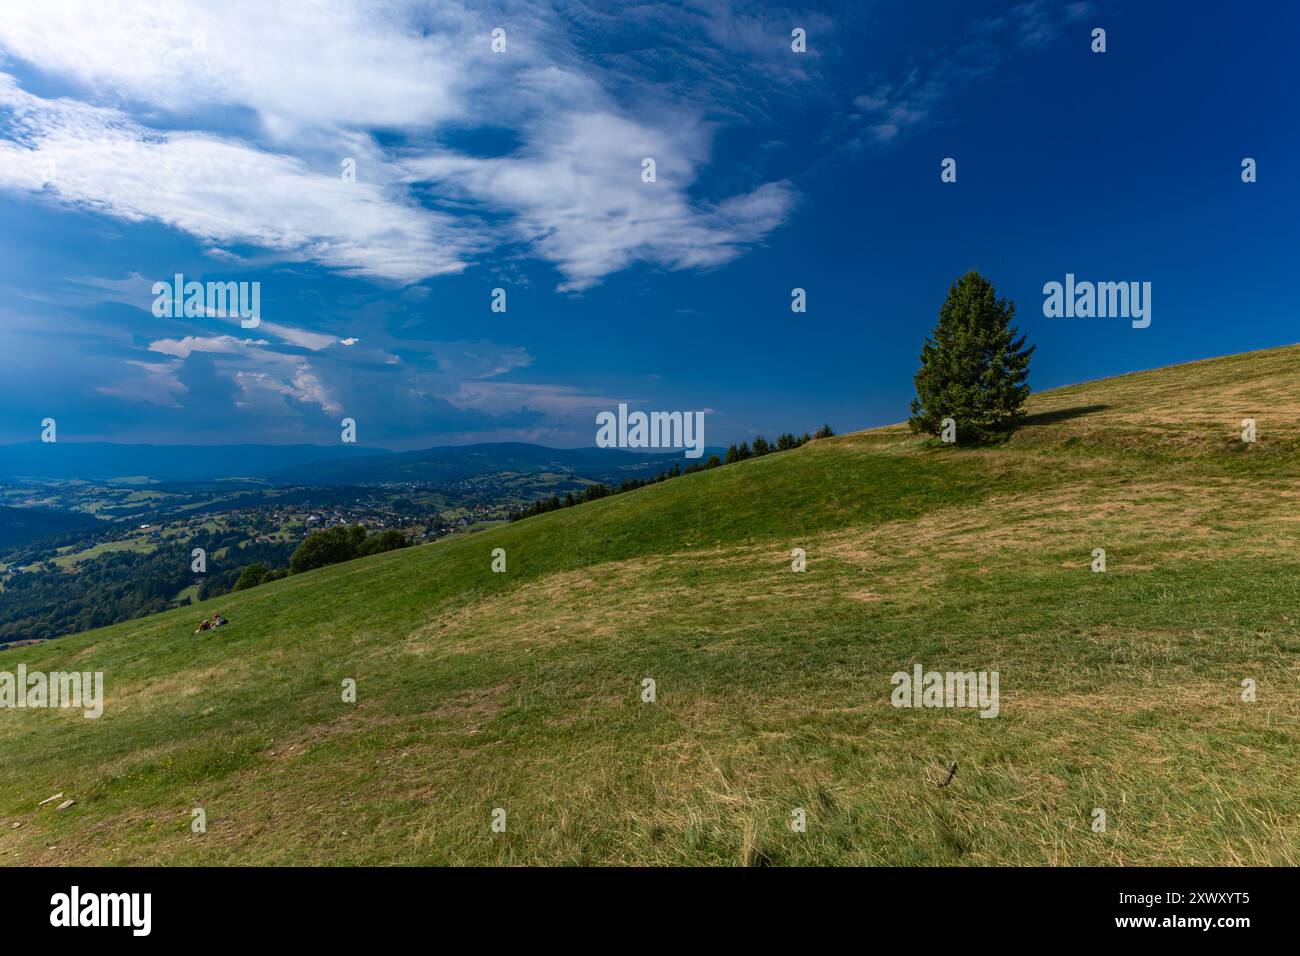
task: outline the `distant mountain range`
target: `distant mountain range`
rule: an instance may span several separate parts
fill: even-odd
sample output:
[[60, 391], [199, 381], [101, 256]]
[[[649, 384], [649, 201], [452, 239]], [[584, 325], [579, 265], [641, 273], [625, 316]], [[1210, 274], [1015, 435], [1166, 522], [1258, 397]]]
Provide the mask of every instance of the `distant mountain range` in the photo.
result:
[[[0, 446], [0, 478], [80, 479], [105, 481], [148, 478], [159, 482], [227, 478], [260, 478], [276, 484], [358, 485], [413, 481], [440, 484], [491, 473], [512, 472], [531, 474], [550, 472], [615, 483], [625, 478], [648, 477], [677, 464], [684, 468], [694, 463], [679, 451], [650, 454], [617, 449], [556, 449], [525, 443], [496, 443], [437, 447], [403, 453], [351, 445], [158, 445], [105, 443], [28, 442]], [[707, 449], [701, 462], [720, 450]]]
[[38, 441], [0, 445], [0, 478], [45, 478], [102, 480], [118, 480], [142, 477], [160, 481], [205, 479], [229, 477], [263, 477], [270, 473], [310, 462], [364, 457], [387, 451], [342, 444], [331, 446], [303, 444], [293, 445], [167, 445], [57, 442], [45, 443]]
[[678, 464], [684, 468], [692, 463], [680, 451], [651, 454], [615, 449], [584, 448], [574, 449], [557, 449], [525, 443], [488, 443], [462, 446], [444, 446], [415, 451], [372, 455], [360, 458], [311, 463], [285, 469], [269, 476], [273, 482], [288, 484], [336, 484], [357, 485], [413, 481], [442, 484], [480, 475], [506, 472], [534, 474], [550, 472], [615, 483], [626, 478], [651, 476]]

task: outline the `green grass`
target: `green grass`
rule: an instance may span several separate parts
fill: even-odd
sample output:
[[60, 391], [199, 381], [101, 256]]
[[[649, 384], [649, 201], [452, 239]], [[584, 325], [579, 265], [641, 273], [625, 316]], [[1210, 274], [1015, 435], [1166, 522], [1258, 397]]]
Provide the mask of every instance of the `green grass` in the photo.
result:
[[[1300, 350], [1292, 347], [1076, 386], [1036, 397], [1031, 421], [1006, 446], [973, 450], [936, 447], [895, 427], [848, 435], [485, 531], [323, 569], [176, 611], [0, 655], [0, 669], [103, 670], [109, 698], [99, 721], [64, 712], [0, 710], [0, 860], [10, 863], [1102, 864], [1295, 864], [1299, 862], [1300, 572], [1295, 556], [1300, 478], [1294, 407]], [[893, 709], [890, 676], [919, 662], [933, 670], [998, 670], [1001, 714], [987, 721], [972, 710]], [[219, 610], [235, 623], [208, 636], [191, 635], [197, 617]], [[1259, 444], [1232, 443], [1241, 417], [1258, 419]], [[35, 804], [60, 790], [78, 802], [63, 814]], [[508, 573], [490, 573], [491, 551], [506, 549]], [[791, 573], [791, 549], [807, 550], [808, 572]], [[1107, 573], [1089, 571], [1094, 547], [1107, 549]], [[508, 810], [507, 832], [489, 830], [494, 807]], [[194, 807], [206, 810], [207, 833], [190, 832]], [[789, 830], [793, 808], [806, 811], [807, 833]], [[340, 683], [357, 681], [357, 704], [342, 703]], [[640, 701], [643, 678], [657, 681], [657, 702]], [[1257, 681], [1257, 702], [1240, 700], [1244, 678]], [[1106, 833], [1090, 829], [1096, 807], [1107, 811]], [[949, 787], [936, 786], [954, 758], [960, 769]]]
[[[82, 563], [112, 552], [129, 551], [147, 553], [156, 549], [157, 543], [144, 534], [136, 534], [129, 537], [113, 541], [99, 543], [80, 551], [70, 548], [59, 548], [60, 554], [52, 559], [54, 564], [63, 571], [74, 570]], [[27, 566], [24, 570], [30, 572], [40, 572], [41, 563], [35, 563]]]

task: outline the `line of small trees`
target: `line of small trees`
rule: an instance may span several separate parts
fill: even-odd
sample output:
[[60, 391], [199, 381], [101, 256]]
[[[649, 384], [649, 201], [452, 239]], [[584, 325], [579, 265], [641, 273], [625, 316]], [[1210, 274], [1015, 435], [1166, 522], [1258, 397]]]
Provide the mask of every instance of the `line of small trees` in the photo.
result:
[[742, 442], [739, 446], [732, 444], [728, 449], [723, 463], [727, 464], [755, 457], [760, 457], [770, 453], [789, 450], [799, 447], [813, 439], [820, 439], [832, 437], [834, 433], [829, 424], [825, 424], [811, 436], [806, 432], [797, 437], [789, 433], [781, 434], [774, 443], [769, 443], [762, 435], [755, 439], [752, 446], [747, 442]]
[[271, 568], [260, 562], [244, 568], [233, 590], [242, 590], [298, 573], [370, 555], [407, 547], [410, 543], [401, 531], [391, 529], [371, 534], [360, 524], [348, 526], [341, 525], [309, 534], [290, 556], [289, 568]]
[[669, 469], [650, 478], [638, 479], [625, 479], [617, 487], [599, 483], [590, 485], [576, 495], [572, 490], [562, 498], [556, 495], [536, 500], [526, 507], [512, 512], [509, 517], [511, 521], [580, 504], [654, 484], [685, 474], [701, 471], [720, 466], [722, 462], [718, 455], [712, 455], [705, 463], [692, 465], [683, 470], [679, 465], [675, 464]]
[[723, 460], [713, 454], [705, 463], [692, 465], [683, 470], [678, 464], [650, 478], [640, 479], [625, 479], [616, 487], [600, 483], [591, 485], [578, 494], [570, 491], [562, 498], [556, 495], [536, 500], [526, 507], [512, 512], [509, 517], [511, 522], [536, 515], [569, 507], [654, 484], [682, 475], [702, 471], [743, 460], [799, 447], [811, 440], [832, 437], [834, 433], [829, 424], [825, 424], [810, 436], [807, 432], [797, 437], [789, 433], [783, 434], [773, 443], [759, 435], [752, 444], [745, 442], [730, 445]]

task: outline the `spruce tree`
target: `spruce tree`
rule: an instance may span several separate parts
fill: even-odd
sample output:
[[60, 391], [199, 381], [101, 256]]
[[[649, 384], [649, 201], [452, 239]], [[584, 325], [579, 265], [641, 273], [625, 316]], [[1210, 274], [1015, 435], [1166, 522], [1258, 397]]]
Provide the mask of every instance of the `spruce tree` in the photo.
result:
[[1004, 434], [1023, 417], [1022, 407], [1029, 394], [1028, 367], [1034, 346], [1025, 347], [1025, 338], [1010, 324], [1015, 312], [1015, 304], [998, 298], [991, 283], [973, 269], [951, 286], [934, 331], [922, 347], [920, 368], [914, 379], [917, 395], [912, 403], [909, 424], [913, 431], [940, 435], [944, 418], [954, 418], [959, 443], [988, 441]]

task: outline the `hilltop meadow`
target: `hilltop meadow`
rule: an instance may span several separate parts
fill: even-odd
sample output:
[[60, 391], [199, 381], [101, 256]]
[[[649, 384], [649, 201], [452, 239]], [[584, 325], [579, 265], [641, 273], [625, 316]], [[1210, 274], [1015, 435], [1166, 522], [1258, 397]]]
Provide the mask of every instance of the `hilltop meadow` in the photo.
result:
[[[8, 864], [980, 864], [1300, 864], [1300, 626], [1300, 347], [1287, 347], [1102, 380], [1034, 395], [1025, 424], [1002, 445], [950, 448], [896, 426], [837, 436], [495, 528], [297, 575], [181, 609], [0, 654], [0, 669], [103, 671], [107, 698], [99, 720], [68, 711], [0, 710], [0, 860]], [[997, 671], [1002, 700], [994, 720], [971, 709], [893, 708], [890, 675], [919, 665], [939, 671]], [[216, 610], [233, 623], [211, 634], [192, 634], [196, 616]], [[63, 811], [39, 802], [59, 792], [76, 802]], [[1243, 419], [1256, 421], [1257, 442], [1242, 442]], [[792, 572], [793, 549], [806, 552], [806, 572]], [[506, 810], [505, 833], [491, 830], [494, 809]], [[505, 549], [506, 572], [490, 570], [496, 548]], [[1097, 548], [1106, 550], [1106, 572], [1092, 571]], [[793, 811], [803, 810], [806, 832], [791, 830]]]

